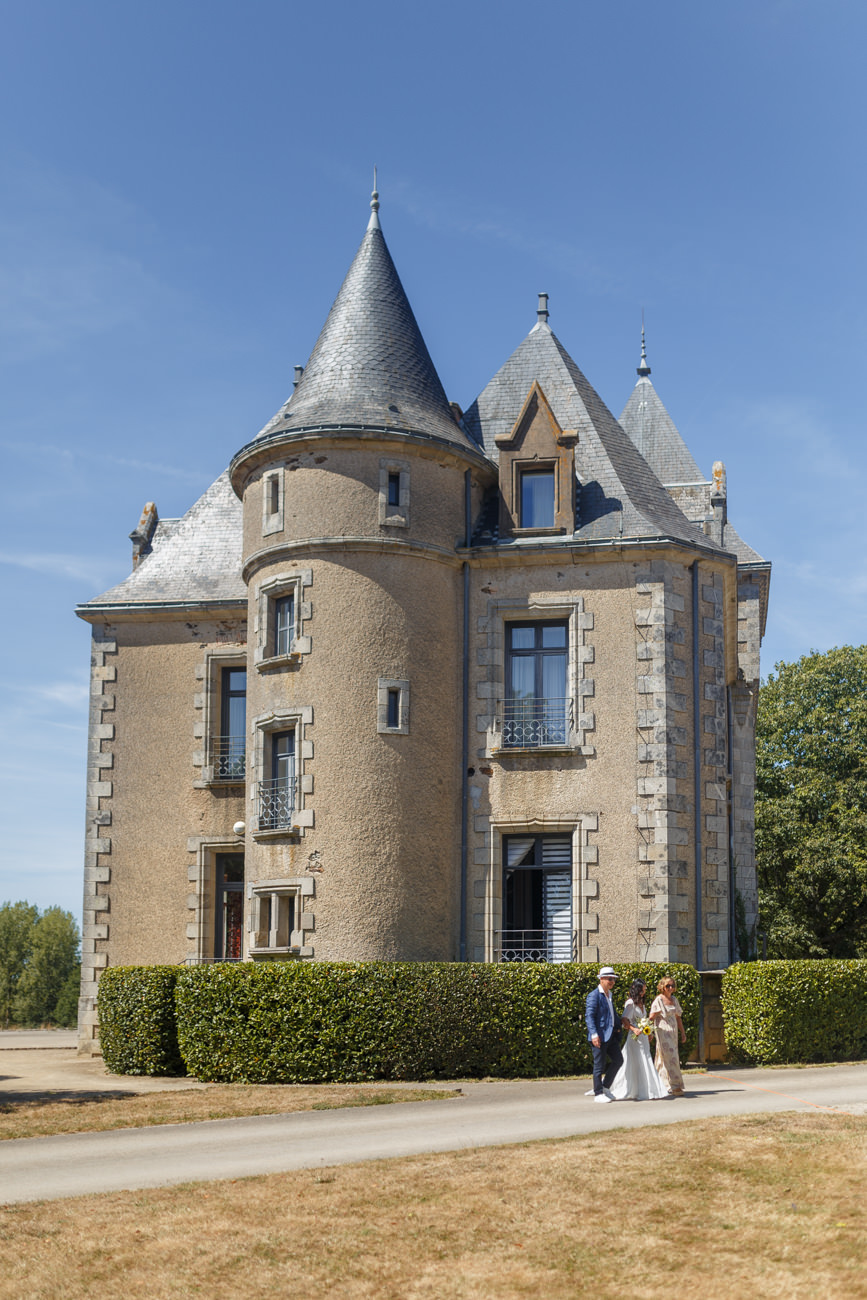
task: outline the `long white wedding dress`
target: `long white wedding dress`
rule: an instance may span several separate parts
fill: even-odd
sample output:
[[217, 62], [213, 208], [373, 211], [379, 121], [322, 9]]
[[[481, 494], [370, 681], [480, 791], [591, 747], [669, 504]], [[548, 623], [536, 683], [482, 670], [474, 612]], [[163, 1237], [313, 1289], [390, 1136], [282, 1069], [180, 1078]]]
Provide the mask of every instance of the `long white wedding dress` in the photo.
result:
[[[646, 1100], [666, 1097], [667, 1089], [654, 1066], [650, 1051], [649, 1040], [645, 1034], [635, 1035], [630, 1030], [624, 1047], [624, 1058], [623, 1063], [611, 1086], [610, 1091], [615, 1100]], [[632, 1000], [628, 998], [623, 1011], [623, 1022], [637, 1026], [644, 1013], [637, 1008]]]

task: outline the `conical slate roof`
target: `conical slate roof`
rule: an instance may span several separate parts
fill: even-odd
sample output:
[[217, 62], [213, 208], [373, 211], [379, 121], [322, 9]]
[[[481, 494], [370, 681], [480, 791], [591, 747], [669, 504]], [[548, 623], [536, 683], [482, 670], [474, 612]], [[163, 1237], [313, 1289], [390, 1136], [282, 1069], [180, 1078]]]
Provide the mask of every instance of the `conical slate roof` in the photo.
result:
[[578, 536], [590, 540], [618, 537], [670, 537], [711, 547], [715, 545], [686, 518], [545, 321], [540, 320], [464, 415], [463, 423], [470, 435], [481, 440], [489, 457], [497, 459], [496, 436], [511, 431], [534, 379], [539, 383], [561, 428], [578, 430], [578, 442], [575, 450], [576, 470], [580, 483]]
[[228, 472], [224, 472], [181, 519], [159, 524], [152, 543], [153, 548], [126, 579], [98, 597], [77, 607], [77, 612], [84, 617], [105, 607], [190, 603], [246, 603], [247, 593], [241, 574], [242, 550], [242, 505], [229, 483]]
[[639, 378], [621, 415], [619, 421], [639, 451], [663, 484], [706, 482], [706, 478], [694, 460], [647, 374], [643, 374]]
[[[649, 378], [650, 371], [642, 344], [642, 364], [638, 369], [639, 378], [621, 415], [619, 421], [636, 447], [664, 485], [673, 489], [678, 485], [705, 485], [710, 493], [711, 485], [699, 468]], [[745, 542], [730, 523], [725, 522], [722, 541], [726, 550], [736, 555], [741, 564], [764, 563], [763, 557]]]
[[299, 384], [289, 401], [261, 432], [259, 437], [306, 429], [368, 426], [420, 433], [465, 446], [473, 446], [455, 420], [384, 239], [376, 210], [326, 321]]

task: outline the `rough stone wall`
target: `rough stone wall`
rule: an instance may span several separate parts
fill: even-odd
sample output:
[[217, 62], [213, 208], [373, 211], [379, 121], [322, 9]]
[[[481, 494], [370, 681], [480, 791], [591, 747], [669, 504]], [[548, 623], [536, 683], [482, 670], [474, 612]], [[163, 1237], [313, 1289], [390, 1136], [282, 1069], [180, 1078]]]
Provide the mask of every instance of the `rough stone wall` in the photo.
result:
[[99, 976], [108, 959], [112, 832], [112, 800], [114, 785], [110, 778], [113, 762], [114, 722], [105, 719], [112, 717], [115, 706], [115, 694], [117, 642], [102, 629], [94, 627], [92, 635], [87, 774], [81, 986], [79, 1004], [79, 1051], [88, 1055], [94, 1050], [97, 1031], [95, 999]]
[[748, 951], [736, 954], [744, 958], [752, 954], [758, 917], [758, 902], [755, 851], [755, 735], [760, 673], [761, 605], [759, 584], [748, 571], [739, 573], [738, 592], [738, 681], [731, 687], [732, 759], [732, 844], [735, 886], [744, 910], [745, 933], [742, 937]]
[[643, 961], [692, 960], [694, 909], [691, 893], [690, 843], [692, 838], [693, 793], [691, 789], [689, 647], [690, 638], [687, 605], [688, 577], [683, 564], [660, 559], [637, 571], [635, 583], [636, 598], [642, 602], [635, 610], [637, 661], [637, 809], [639, 874], [639, 929]]
[[202, 783], [201, 678], [196, 674], [208, 649], [245, 653], [243, 625], [236, 621], [122, 621], [94, 628], [89, 744], [82, 982], [80, 1010], [80, 1051], [95, 1050], [95, 993], [100, 972], [108, 965], [175, 963], [197, 952], [203, 898], [191, 887], [189, 841], [192, 835], [202, 844], [238, 846], [230, 828], [243, 814], [243, 793]]
[[700, 574], [700, 611], [702, 642], [701, 742], [702, 756], [701, 778], [703, 851], [702, 874], [702, 968], [715, 968], [727, 965], [730, 959], [729, 834], [727, 780], [728, 770], [728, 733], [725, 661], [725, 618], [723, 576], [720, 572], [708, 573], [703, 567]]

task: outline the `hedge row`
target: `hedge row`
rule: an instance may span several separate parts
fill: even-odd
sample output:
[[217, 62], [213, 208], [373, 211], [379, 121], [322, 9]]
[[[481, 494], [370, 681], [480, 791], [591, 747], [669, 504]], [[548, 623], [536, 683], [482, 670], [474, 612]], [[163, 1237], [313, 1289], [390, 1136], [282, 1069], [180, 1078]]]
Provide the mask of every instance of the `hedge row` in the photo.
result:
[[[222, 963], [189, 968], [111, 968], [101, 977], [99, 998], [100, 1038], [107, 1067], [117, 1073], [163, 1073], [177, 1045], [188, 1071], [203, 1080], [281, 1083], [472, 1077], [530, 1077], [589, 1073], [592, 1063], [583, 1020], [585, 995], [597, 984], [598, 966], [586, 964], [330, 963]], [[699, 976], [691, 966], [620, 963], [615, 1004], [621, 1006], [632, 978], [644, 978], [653, 993], [662, 975], [676, 975], [687, 1037], [684, 1056], [695, 1047], [700, 1001]], [[176, 1034], [166, 1015], [141, 1015], [143, 987], [153, 981], [152, 1005], [165, 1011], [169, 976], [175, 977]], [[109, 975], [106, 1002], [110, 1032], [103, 1034], [103, 985]]]
[[173, 966], [109, 967], [101, 974], [98, 989], [99, 1040], [106, 1067], [114, 1073], [132, 1075], [166, 1075], [186, 1073], [178, 1044], [175, 994], [177, 981], [184, 968]]
[[731, 1059], [766, 1064], [867, 1059], [867, 960], [792, 960], [741, 963], [730, 967], [723, 975], [722, 998], [726, 1042]]

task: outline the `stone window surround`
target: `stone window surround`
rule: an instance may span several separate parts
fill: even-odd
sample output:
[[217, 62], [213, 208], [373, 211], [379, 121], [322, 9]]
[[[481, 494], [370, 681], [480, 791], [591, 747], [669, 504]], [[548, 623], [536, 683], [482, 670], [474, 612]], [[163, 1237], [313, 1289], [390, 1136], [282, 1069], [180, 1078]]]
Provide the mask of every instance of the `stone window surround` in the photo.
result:
[[314, 827], [314, 813], [308, 802], [314, 788], [314, 777], [304, 770], [314, 754], [313, 742], [305, 737], [306, 728], [313, 724], [313, 710], [310, 705], [259, 714], [250, 720], [250, 729], [253, 740], [253, 751], [248, 777], [251, 807], [249, 825], [258, 826], [257, 804], [259, 783], [268, 779], [267, 774], [270, 770], [270, 736], [275, 732], [295, 731], [296, 801], [291, 827], [272, 830], [251, 830], [252, 837], [258, 841], [282, 839], [288, 836], [302, 838], [305, 832]]
[[191, 891], [187, 896], [187, 907], [194, 917], [186, 926], [186, 938], [193, 946], [193, 951], [187, 953], [186, 961], [196, 964], [213, 959], [215, 910], [215, 886], [216, 854], [229, 852], [244, 853], [244, 838], [234, 834], [190, 837], [187, 841], [187, 851], [196, 855], [195, 862], [188, 867], [188, 879], [192, 887]]
[[[586, 644], [585, 633], [593, 629], [595, 616], [584, 612], [584, 596], [567, 592], [534, 593], [521, 600], [513, 598], [488, 599], [488, 614], [479, 619], [478, 631], [486, 634], [486, 648], [482, 653], [488, 668], [487, 679], [477, 683], [477, 696], [488, 699], [490, 711], [476, 715], [477, 731], [486, 734], [485, 749], [477, 756], [490, 758], [508, 755], [551, 753], [554, 749], [589, 756], [595, 755], [595, 747], [587, 743], [586, 733], [595, 730], [595, 715], [586, 709], [586, 701], [595, 695], [595, 682], [584, 675], [586, 665], [594, 662], [594, 646]], [[512, 621], [566, 621], [568, 625], [567, 693], [575, 705], [570, 743], [563, 747], [504, 748], [501, 742], [502, 732], [497, 703], [505, 697], [505, 625]]]
[[193, 766], [200, 769], [200, 776], [193, 783], [194, 788], [206, 788], [212, 785], [227, 786], [233, 783], [226, 781], [216, 781], [211, 756], [211, 740], [220, 735], [222, 698], [221, 693], [222, 671], [227, 668], [247, 667], [247, 647], [240, 644], [233, 648], [206, 650], [204, 662], [196, 666], [196, 677], [205, 688], [194, 696], [194, 707], [200, 714], [199, 720], [194, 723], [194, 738], [204, 745], [193, 753]]
[[572, 903], [573, 929], [577, 934], [577, 961], [598, 961], [598, 945], [590, 938], [598, 933], [599, 920], [598, 912], [589, 910], [591, 905], [598, 905], [599, 881], [588, 874], [588, 867], [598, 863], [598, 847], [588, 843], [589, 836], [598, 832], [598, 815], [593, 813], [576, 813], [559, 816], [499, 818], [490, 821], [488, 826], [489, 858], [484, 881], [484, 913], [474, 915], [475, 929], [484, 931], [484, 956], [475, 955], [474, 960], [495, 961], [495, 932], [502, 928], [503, 841], [507, 836], [525, 834], [572, 834]]
[[[410, 492], [410, 462], [404, 459], [390, 458], [380, 458], [378, 516], [380, 525], [390, 527], [409, 527]], [[399, 502], [397, 506], [390, 505], [388, 499], [388, 481], [390, 473], [398, 473], [400, 477], [399, 492]]]
[[250, 956], [280, 955], [285, 956], [312, 957], [314, 953], [313, 946], [305, 942], [306, 935], [314, 929], [314, 914], [309, 911], [295, 910], [296, 927], [285, 936], [286, 944], [270, 943], [271, 938], [279, 938], [279, 926], [272, 926], [267, 944], [256, 943], [256, 935], [262, 933], [260, 924], [262, 903], [267, 898], [272, 900], [272, 921], [274, 916], [274, 900], [290, 898], [299, 905], [304, 898], [312, 899], [315, 889], [313, 877], [288, 877], [252, 882], [247, 886], [246, 895], [249, 902], [247, 929], [249, 937], [248, 952]]
[[265, 472], [262, 477], [262, 535], [267, 536], [284, 530], [284, 472], [282, 466]]
[[[254, 592], [256, 614], [254, 630], [255, 635], [254, 662], [258, 669], [285, 664], [298, 663], [303, 655], [312, 653], [312, 637], [303, 631], [304, 625], [312, 616], [312, 603], [303, 599], [304, 590], [313, 584], [313, 569], [300, 569], [293, 572], [272, 577], [256, 585]], [[275, 603], [278, 598], [291, 594], [294, 598], [294, 617], [295, 623], [292, 650], [286, 655], [275, 655], [270, 652], [274, 635], [274, 615]]]
[[[409, 697], [410, 684], [408, 680], [402, 679], [379, 678], [377, 682], [377, 732], [381, 734], [396, 735], [409, 733], [410, 712]], [[399, 725], [395, 727], [388, 726], [388, 698], [390, 690], [397, 690], [399, 694]]]

